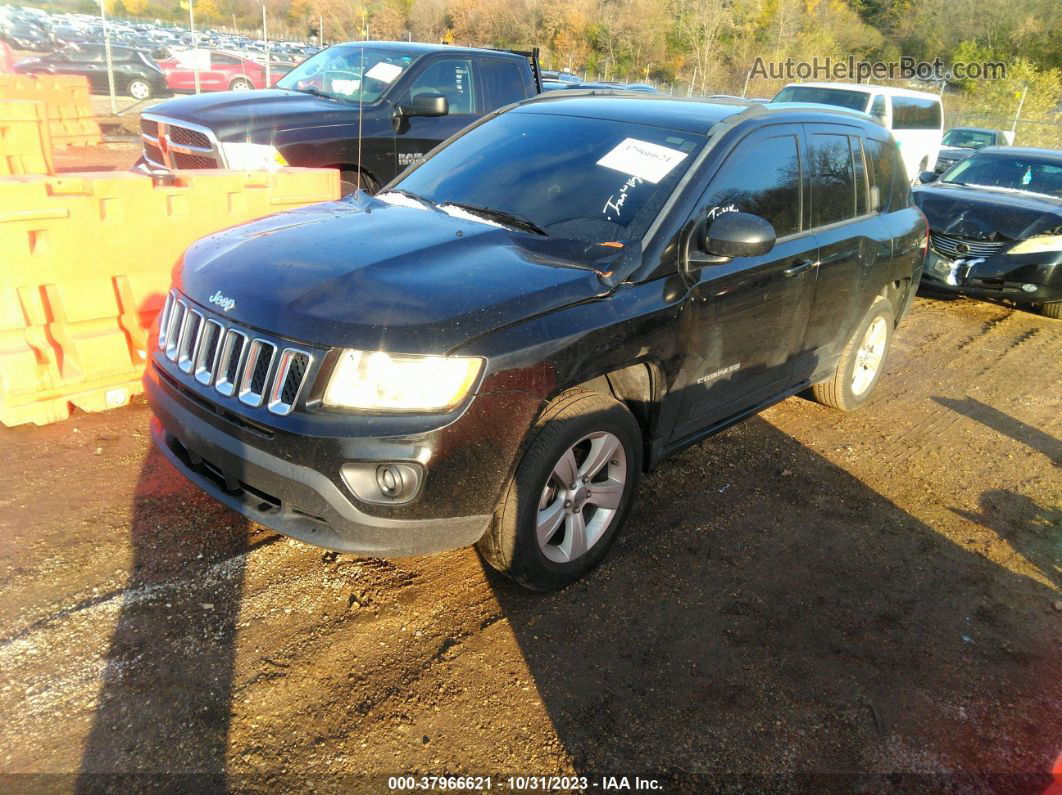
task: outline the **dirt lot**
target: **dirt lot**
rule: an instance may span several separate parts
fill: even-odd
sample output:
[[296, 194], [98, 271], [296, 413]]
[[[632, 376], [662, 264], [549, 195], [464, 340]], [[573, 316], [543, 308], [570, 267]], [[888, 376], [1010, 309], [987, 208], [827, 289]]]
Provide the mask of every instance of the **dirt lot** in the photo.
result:
[[[0, 428], [0, 559], [0, 771], [55, 774], [19, 780], [39, 787], [154, 786], [156, 773], [214, 775], [168, 782], [266, 790], [282, 785], [332, 790], [384, 789], [379, 773], [463, 773], [520, 774], [655, 775], [670, 790], [701, 791], [703, 787], [839, 790], [892, 788], [1040, 792], [1062, 743], [1062, 477], [1062, 323], [980, 302], [920, 299], [899, 334], [881, 391], [863, 411], [845, 416], [796, 397], [676, 457], [643, 481], [632, 521], [604, 566], [583, 583], [553, 595], [531, 595], [486, 571], [472, 549], [426, 558], [387, 561], [335, 556], [249, 524], [192, 488], [150, 446], [145, 405], [43, 427]], [[92, 776], [114, 772], [146, 776], [117, 781]]]

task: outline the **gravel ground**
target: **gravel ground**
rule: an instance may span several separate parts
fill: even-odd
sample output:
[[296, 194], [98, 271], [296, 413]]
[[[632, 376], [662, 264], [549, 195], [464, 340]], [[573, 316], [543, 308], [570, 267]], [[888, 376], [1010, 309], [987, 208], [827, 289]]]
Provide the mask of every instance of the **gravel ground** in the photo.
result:
[[151, 447], [144, 404], [43, 427], [0, 428], [0, 770], [40, 789], [228, 786], [237, 789], [381, 790], [397, 772], [491, 774], [497, 790], [509, 774], [579, 774], [601, 789], [602, 775], [655, 776], [667, 790], [733, 789], [1043, 791], [1050, 762], [1062, 748], [1062, 478], [1062, 323], [991, 304], [920, 298], [898, 334], [885, 378], [871, 404], [847, 416], [795, 397], [671, 459], [643, 481], [631, 521], [602, 568], [560, 594], [530, 595], [487, 571], [470, 548], [428, 558], [383, 561], [326, 553], [250, 524], [189, 486]]

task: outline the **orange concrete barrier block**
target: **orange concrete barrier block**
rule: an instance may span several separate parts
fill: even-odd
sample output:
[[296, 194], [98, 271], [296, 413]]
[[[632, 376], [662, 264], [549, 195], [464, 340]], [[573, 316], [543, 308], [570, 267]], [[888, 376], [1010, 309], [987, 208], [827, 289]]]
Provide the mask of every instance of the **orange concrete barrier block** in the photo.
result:
[[129, 172], [0, 177], [0, 250], [4, 264], [0, 271], [0, 422], [6, 425], [52, 422], [69, 416], [72, 405], [91, 412], [126, 404], [140, 389], [139, 379], [147, 356], [147, 335], [168, 290], [172, 265], [190, 243], [206, 234], [291, 207], [339, 198], [338, 172], [332, 170], [286, 169], [275, 172], [200, 171], [178, 174], [173, 185], [155, 185], [149, 177]]
[[14, 100], [0, 99], [0, 176], [23, 174], [49, 174], [53, 172], [50, 131], [45, 103], [37, 100]]
[[52, 143], [56, 145], [90, 145], [99, 143], [102, 139], [100, 129], [93, 115], [88, 79], [84, 77], [71, 75], [36, 75], [0, 74], [0, 98], [43, 101], [47, 109], [47, 117]]

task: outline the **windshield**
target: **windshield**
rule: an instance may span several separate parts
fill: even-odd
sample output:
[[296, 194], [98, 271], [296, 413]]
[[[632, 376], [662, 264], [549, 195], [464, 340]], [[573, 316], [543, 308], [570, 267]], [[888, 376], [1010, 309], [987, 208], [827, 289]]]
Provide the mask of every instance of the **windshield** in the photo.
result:
[[975, 149], [994, 144], [995, 136], [992, 132], [958, 129], [948, 130], [942, 141], [943, 145], [964, 148], [973, 148]]
[[987, 154], [975, 154], [958, 163], [943, 175], [940, 182], [998, 190], [1033, 194], [1062, 199], [1062, 161], [1051, 161]]
[[782, 89], [771, 102], [796, 102], [822, 104], [837, 106], [852, 110], [863, 111], [866, 107], [869, 94], [864, 92], [842, 89], [807, 86], [789, 86]]
[[275, 83], [275, 87], [319, 94], [340, 100], [371, 103], [376, 101], [382, 94], [417, 58], [418, 54], [392, 49], [380, 49], [355, 45], [331, 46], [296, 67]]
[[703, 135], [617, 121], [520, 111], [507, 113], [477, 127], [436, 154], [394, 186], [424, 198], [445, 209], [448, 204], [499, 211], [531, 223], [549, 235], [595, 242], [632, 240], [641, 236], [707, 140]]

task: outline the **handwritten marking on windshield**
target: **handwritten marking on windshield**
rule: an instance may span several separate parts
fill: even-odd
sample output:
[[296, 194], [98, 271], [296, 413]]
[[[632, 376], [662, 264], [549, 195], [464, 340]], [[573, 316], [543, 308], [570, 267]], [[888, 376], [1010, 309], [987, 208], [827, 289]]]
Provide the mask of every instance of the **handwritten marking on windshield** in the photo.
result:
[[643, 180], [637, 176], [632, 176], [623, 184], [618, 194], [611, 194], [601, 212], [606, 215], [607, 220], [613, 221], [613, 217], [612, 212], [618, 218], [621, 214], [622, 208], [626, 200], [629, 191], [638, 184], [642, 184]]

